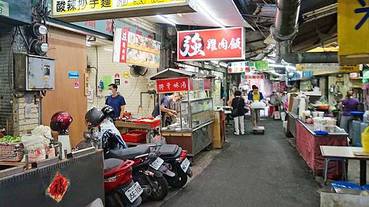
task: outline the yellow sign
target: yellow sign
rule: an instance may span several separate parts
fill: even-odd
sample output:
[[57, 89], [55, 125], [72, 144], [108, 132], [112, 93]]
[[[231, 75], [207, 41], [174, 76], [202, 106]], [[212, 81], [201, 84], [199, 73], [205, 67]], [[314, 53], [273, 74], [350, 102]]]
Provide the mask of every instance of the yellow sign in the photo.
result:
[[358, 64], [369, 63], [369, 41], [367, 41], [369, 34], [369, 2], [366, 0], [338, 0], [338, 39], [339, 47], [340, 65], [353, 65]]
[[296, 66], [296, 70], [299, 71], [313, 71], [313, 75], [316, 76], [321, 75], [325, 75], [341, 73], [347, 73], [360, 72], [360, 66], [358, 65], [350, 65], [340, 66], [339, 64], [335, 63], [326, 63], [324, 64], [297, 64]]
[[[82, 20], [91, 20], [113, 18], [133, 16], [133, 12], [130, 13], [130, 11], [135, 11], [136, 16], [144, 16], [139, 11], [145, 10], [145, 14], [149, 15], [156, 9], [160, 9], [162, 10], [161, 14], [170, 13], [185, 12], [189, 12], [193, 11], [189, 4], [189, 0], [52, 0], [53, 4], [52, 7], [52, 17], [57, 18], [65, 19], [73, 21]], [[172, 10], [176, 9], [177, 11]]]

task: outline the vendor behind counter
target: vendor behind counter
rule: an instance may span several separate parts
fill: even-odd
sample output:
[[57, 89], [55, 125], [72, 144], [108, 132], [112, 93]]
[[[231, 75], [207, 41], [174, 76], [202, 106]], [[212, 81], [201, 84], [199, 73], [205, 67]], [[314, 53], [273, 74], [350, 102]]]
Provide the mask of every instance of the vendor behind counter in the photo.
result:
[[347, 132], [349, 132], [349, 124], [353, 117], [351, 114], [352, 111], [357, 111], [358, 109], [359, 104], [359, 100], [353, 97], [353, 91], [351, 90], [347, 92], [346, 98], [342, 100], [341, 104], [342, 110], [342, 114], [340, 122], [340, 127], [344, 129]]
[[177, 116], [176, 104], [182, 99], [182, 98], [181, 94], [177, 93], [172, 93], [174, 94], [167, 94], [163, 96], [160, 100], [160, 108], [158, 103], [157, 105], [156, 105], [152, 113], [152, 116], [155, 117], [159, 116], [161, 114], [162, 123], [163, 127], [169, 126], [169, 125], [173, 124], [174, 120]]

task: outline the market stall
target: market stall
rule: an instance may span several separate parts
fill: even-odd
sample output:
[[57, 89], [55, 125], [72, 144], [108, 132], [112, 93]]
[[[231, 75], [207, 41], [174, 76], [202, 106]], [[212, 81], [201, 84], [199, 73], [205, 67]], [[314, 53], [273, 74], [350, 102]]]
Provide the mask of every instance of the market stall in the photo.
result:
[[[316, 94], [307, 94], [301, 93], [297, 96], [290, 96], [289, 106], [289, 110], [287, 118], [287, 132], [295, 137], [296, 145], [297, 150], [301, 156], [315, 175], [323, 175], [324, 163], [324, 159], [321, 154], [320, 146], [348, 146], [348, 133], [347, 133], [336, 125], [337, 120], [332, 115], [325, 104], [323, 104], [317, 101]], [[332, 179], [341, 178], [342, 172], [342, 162], [338, 161], [329, 163], [328, 173], [328, 177]]]
[[[307, 124], [300, 120], [297, 120], [296, 125], [296, 147], [299, 153], [304, 160], [315, 175], [323, 175], [324, 163], [324, 158], [323, 158], [320, 150], [320, 146], [347, 146], [348, 144], [347, 138], [348, 134], [343, 130], [337, 127], [333, 130], [324, 135], [318, 133], [314, 130], [314, 126], [311, 124]], [[341, 178], [342, 172], [341, 162], [335, 161], [337, 162], [331, 162], [328, 169], [328, 178], [333, 179]]]
[[12, 206], [16, 207], [31, 206], [79, 206], [84, 207], [97, 200], [104, 201], [103, 174], [103, 153], [93, 148], [72, 152], [63, 155], [64, 151], [61, 143], [51, 138], [51, 133], [40, 133], [36, 134], [36, 131], [40, 132], [48, 127], [41, 126], [33, 130], [33, 135], [26, 135], [19, 137], [15, 137], [7, 135], [0, 138], [0, 206]]
[[165, 126], [161, 129], [161, 133], [169, 144], [177, 144], [186, 150], [187, 150], [190, 156], [194, 156], [212, 143], [213, 137], [213, 125], [214, 121], [213, 100], [210, 93], [211, 85], [211, 79], [195, 77], [194, 74], [174, 69], [167, 69], [150, 78], [156, 81], [158, 94], [163, 94], [177, 92], [181, 92], [183, 99], [177, 105], [178, 114], [176, 120], [171, 125]]

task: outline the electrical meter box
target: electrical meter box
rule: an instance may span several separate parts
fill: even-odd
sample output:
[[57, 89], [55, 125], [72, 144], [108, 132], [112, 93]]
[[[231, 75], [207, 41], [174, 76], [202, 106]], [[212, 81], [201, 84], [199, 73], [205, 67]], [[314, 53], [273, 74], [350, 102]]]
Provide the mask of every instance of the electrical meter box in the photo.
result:
[[23, 53], [15, 53], [14, 56], [14, 63], [15, 89], [19, 91], [34, 91], [47, 90], [51, 90], [55, 89], [55, 60], [50, 58], [39, 56], [30, 55]]

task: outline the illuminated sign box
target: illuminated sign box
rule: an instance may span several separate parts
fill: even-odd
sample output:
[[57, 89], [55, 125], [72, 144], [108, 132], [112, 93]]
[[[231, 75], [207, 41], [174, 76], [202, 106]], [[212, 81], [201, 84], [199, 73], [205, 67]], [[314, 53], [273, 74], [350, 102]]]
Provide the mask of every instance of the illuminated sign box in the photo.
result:
[[194, 12], [191, 6], [191, 0], [117, 0], [52, 0], [52, 17], [58, 19], [69, 22], [87, 21], [92, 20], [109, 19], [122, 18], [146, 16], [161, 14], [166, 14], [183, 13]]

